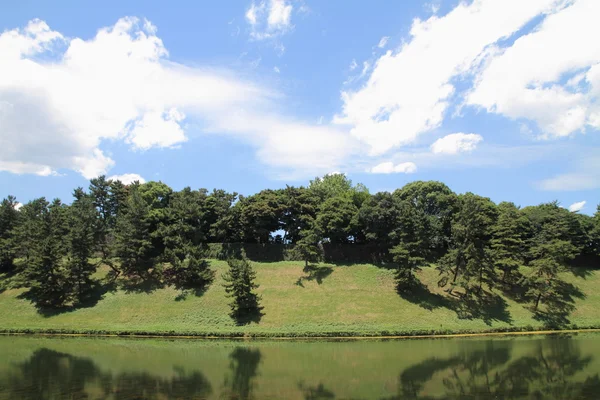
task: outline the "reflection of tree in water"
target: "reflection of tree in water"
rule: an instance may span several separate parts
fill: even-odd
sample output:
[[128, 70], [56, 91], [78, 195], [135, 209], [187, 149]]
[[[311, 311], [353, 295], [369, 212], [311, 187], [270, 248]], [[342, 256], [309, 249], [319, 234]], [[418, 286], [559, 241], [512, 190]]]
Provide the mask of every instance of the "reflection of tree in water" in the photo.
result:
[[[16, 365], [9, 374], [0, 377], [0, 395], [7, 394], [7, 398], [28, 400], [51, 399], [129, 399], [206, 399], [212, 392], [211, 385], [200, 372], [186, 373], [181, 369], [175, 369], [175, 376], [171, 378], [164, 378], [145, 373], [124, 373], [115, 375], [103, 372], [89, 359], [77, 357], [47, 349], [39, 349], [26, 362]], [[96, 387], [99, 393], [90, 394]]]
[[227, 399], [251, 399], [254, 386], [253, 380], [258, 374], [258, 369], [261, 359], [261, 350], [238, 347], [230, 355], [230, 367], [231, 375], [226, 376], [224, 382], [225, 391], [223, 397]]
[[[567, 338], [553, 337], [537, 344], [535, 351], [507, 364], [510, 359], [510, 342], [488, 342], [483, 350], [467, 352], [445, 359], [432, 358], [410, 367], [402, 372], [399, 378], [399, 395], [391, 399], [525, 399], [598, 399], [600, 391], [600, 377], [596, 374], [581, 380], [575, 380], [575, 375], [585, 370], [591, 361], [591, 356], [582, 356], [578, 344]], [[442, 382], [446, 394], [440, 397], [430, 397], [422, 394], [425, 385], [435, 377], [443, 376]]]

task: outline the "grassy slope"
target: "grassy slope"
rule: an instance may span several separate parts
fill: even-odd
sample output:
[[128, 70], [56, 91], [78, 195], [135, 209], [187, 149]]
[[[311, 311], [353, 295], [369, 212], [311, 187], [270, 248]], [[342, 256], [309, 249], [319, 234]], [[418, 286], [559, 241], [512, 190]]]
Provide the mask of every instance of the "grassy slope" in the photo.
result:
[[[0, 294], [0, 330], [51, 329], [63, 329], [77, 331], [101, 330], [114, 332], [123, 331], [230, 334], [242, 333], [272, 335], [292, 335], [345, 333], [362, 335], [391, 334], [437, 330], [449, 332], [466, 331], [480, 331], [542, 326], [524, 306], [507, 298], [505, 313], [489, 310], [486, 318], [459, 319], [455, 311], [444, 306], [429, 309], [401, 298], [394, 289], [393, 271], [370, 265], [326, 266], [320, 279], [305, 279], [298, 285], [299, 278], [307, 276], [301, 262], [254, 263], [258, 276], [259, 289], [265, 314], [260, 323], [239, 327], [228, 316], [228, 302], [222, 284], [221, 274], [228, 268], [223, 261], [213, 261], [212, 266], [217, 272], [215, 281], [205, 293], [198, 297], [191, 295], [183, 300], [177, 300], [179, 292], [171, 288], [159, 289], [149, 293], [117, 291], [107, 293], [94, 307], [83, 308], [50, 316], [40, 315], [29, 301], [17, 297], [23, 290], [7, 290]], [[600, 283], [600, 273], [592, 271], [584, 278], [568, 274], [563, 277], [578, 286], [587, 298], [576, 301], [576, 309], [569, 317], [571, 323], [581, 327], [600, 326], [600, 291], [596, 290]], [[437, 272], [432, 268], [426, 268], [420, 275], [422, 282], [428, 284], [431, 290], [436, 290]]]

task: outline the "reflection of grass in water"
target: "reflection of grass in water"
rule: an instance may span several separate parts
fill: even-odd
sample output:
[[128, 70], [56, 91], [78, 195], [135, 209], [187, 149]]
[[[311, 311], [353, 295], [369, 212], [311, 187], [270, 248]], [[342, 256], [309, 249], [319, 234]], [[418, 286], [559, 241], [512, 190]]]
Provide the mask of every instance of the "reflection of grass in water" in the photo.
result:
[[[181, 292], [169, 287], [163, 288], [157, 285], [149, 290], [136, 290], [120, 287], [115, 291], [106, 291], [96, 305], [47, 316], [40, 315], [28, 300], [18, 298], [24, 289], [8, 289], [0, 295], [0, 328], [41, 328], [58, 329], [162, 332], [254, 333], [278, 334], [309, 333], [315, 334], [332, 332], [353, 334], [409, 332], [419, 330], [450, 332], [460, 330], [488, 330], [519, 327], [541, 327], [546, 323], [519, 302], [517, 296], [508, 297], [496, 291], [491, 292], [483, 306], [458, 309], [459, 301], [447, 296], [443, 289], [437, 288], [438, 274], [434, 268], [425, 268], [417, 275], [424, 285], [422, 291], [411, 297], [402, 296], [397, 293], [394, 281], [394, 270], [367, 264], [343, 265], [320, 264], [305, 270], [303, 262], [252, 263], [257, 272], [258, 294], [262, 296], [263, 316], [259, 322], [239, 327], [229, 316], [229, 299], [225, 296], [221, 276], [228, 266], [224, 261], [212, 261], [211, 266], [215, 271], [215, 281], [203, 292], [182, 296]], [[586, 298], [574, 298], [575, 307], [568, 316], [568, 321], [579, 326], [600, 326], [600, 275], [593, 271], [576, 270], [577, 274], [564, 274], [564, 280], [579, 287]], [[103, 267], [95, 277], [100, 278], [109, 271], [108, 267]]]
[[[19, 349], [19, 359], [12, 356], [0, 359], [0, 376], [6, 376], [6, 371], [29, 361], [32, 355], [42, 347], [56, 353], [66, 354], [73, 360], [90, 360], [94, 368], [102, 374], [112, 373], [114, 385], [118, 376], [127, 376], [131, 379], [142, 379], [142, 383], [157, 382], [165, 388], [168, 382], [186, 382], [186, 378], [202, 375], [212, 389], [214, 399], [238, 391], [253, 394], [254, 399], [263, 397], [294, 399], [317, 398], [403, 398], [409, 389], [416, 390], [418, 395], [427, 395], [445, 398], [455, 393], [460, 381], [469, 393], [486, 387], [488, 378], [495, 393], [499, 386], [498, 378], [533, 376], [532, 371], [543, 379], [547, 376], [553, 377], [552, 384], [555, 388], [560, 381], [561, 364], [566, 372], [564, 381], [569, 384], [581, 382], [600, 371], [600, 335], [588, 335], [570, 338], [550, 337], [516, 338], [395, 341], [322, 342], [318, 341], [258, 341], [247, 343], [236, 341], [159, 340], [11, 337], [0, 337], [0, 355], [6, 355], [6, 349]], [[551, 386], [536, 378], [528, 385], [532, 388]], [[544, 357], [550, 367], [542, 367], [540, 356]], [[66, 368], [73, 363], [62, 363]]]

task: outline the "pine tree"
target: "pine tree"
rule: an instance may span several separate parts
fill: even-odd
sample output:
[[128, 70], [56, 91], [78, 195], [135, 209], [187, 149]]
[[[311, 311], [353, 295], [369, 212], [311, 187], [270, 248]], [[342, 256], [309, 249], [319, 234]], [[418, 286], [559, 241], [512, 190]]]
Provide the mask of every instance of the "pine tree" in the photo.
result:
[[139, 191], [139, 185], [133, 184], [130, 188], [130, 192], [123, 210], [119, 214], [116, 225], [114, 243], [114, 255], [120, 260], [120, 270], [127, 276], [137, 275], [139, 277], [145, 277], [150, 268], [154, 266], [155, 261], [150, 233], [149, 212], [149, 207], [142, 197]]
[[324, 259], [323, 249], [319, 242], [320, 240], [320, 234], [314, 226], [315, 225], [313, 217], [308, 216], [303, 216], [302, 219], [309, 220], [301, 225], [308, 227], [306, 229], [302, 229], [299, 234], [299, 239], [294, 246], [294, 251], [298, 257], [305, 261], [305, 268], [309, 268], [309, 263], [318, 263]]
[[67, 254], [66, 238], [68, 233], [67, 220], [67, 209], [57, 198], [50, 205], [42, 199], [45, 204], [39, 217], [31, 225], [32, 238], [31, 242], [32, 248], [25, 272], [31, 286], [29, 294], [38, 307], [62, 307], [70, 300], [72, 293], [72, 287], [70, 283], [68, 270], [65, 265], [65, 258]]
[[577, 255], [577, 249], [571, 242], [556, 239], [544, 244], [537, 245], [533, 251], [535, 258], [530, 264], [531, 272], [523, 281], [527, 290], [526, 294], [533, 299], [534, 305], [534, 310], [538, 310], [540, 302], [547, 302], [560, 296], [560, 292], [561, 282], [558, 276], [559, 273], [566, 270], [568, 263]]
[[526, 227], [528, 222], [526, 218], [520, 213], [518, 208], [512, 203], [504, 203], [499, 204], [498, 209], [499, 213], [497, 221], [492, 230], [492, 237], [490, 241], [491, 249], [491, 255], [495, 266], [503, 272], [501, 283], [510, 282], [513, 276], [524, 263], [526, 246], [525, 240]]
[[91, 280], [90, 278], [96, 269], [95, 265], [91, 264], [89, 259], [92, 257], [94, 249], [95, 227], [97, 214], [92, 197], [84, 192], [82, 188], [78, 188], [74, 192], [75, 199], [69, 209], [69, 260], [68, 264], [70, 281], [72, 282], [74, 292], [78, 300], [82, 301], [85, 295], [90, 289]]
[[469, 193], [459, 196], [459, 210], [453, 219], [452, 232], [452, 242], [450, 250], [440, 261], [438, 268], [443, 276], [439, 283], [440, 286], [444, 286], [450, 281], [451, 285], [450, 294], [454, 287], [458, 285], [464, 289], [466, 294], [473, 293], [473, 289], [477, 289], [478, 293], [482, 292], [484, 282], [493, 283], [496, 278], [490, 251], [490, 241], [492, 229], [497, 215], [494, 203], [488, 199]]
[[559, 273], [568, 269], [570, 263], [580, 251], [573, 241], [571, 221], [572, 216], [570, 212], [560, 207], [557, 202], [543, 204], [533, 209], [528, 210], [534, 229], [534, 233], [530, 239], [529, 260], [531, 271], [522, 281], [527, 290], [527, 295], [533, 299], [535, 311], [541, 302], [549, 303], [553, 302], [561, 297], [560, 289], [562, 285], [559, 277]]
[[12, 271], [14, 268], [14, 261], [16, 254], [15, 230], [19, 221], [19, 212], [17, 209], [18, 202], [14, 196], [9, 196], [0, 203], [0, 272], [5, 271]]
[[230, 316], [241, 323], [251, 320], [256, 320], [262, 309], [259, 303], [260, 297], [253, 291], [259, 287], [255, 282], [256, 274], [252, 267], [251, 263], [246, 259], [228, 259], [229, 271], [223, 275], [224, 287], [228, 296], [233, 299], [230, 305], [232, 311]]
[[397, 264], [396, 282], [398, 290], [408, 289], [414, 286], [418, 282], [415, 274], [422, 267], [426, 265], [427, 259], [431, 254], [432, 249], [428, 248], [427, 228], [427, 219], [425, 215], [412, 204], [407, 201], [398, 201], [398, 222], [400, 229], [398, 229], [396, 235], [401, 242], [390, 250], [393, 262]]
[[189, 245], [183, 247], [171, 248], [165, 249], [165, 259], [169, 264], [163, 271], [165, 282], [172, 285], [178, 289], [202, 289], [212, 282], [214, 278], [214, 271], [210, 269], [210, 263], [201, 257], [200, 250], [197, 246]]

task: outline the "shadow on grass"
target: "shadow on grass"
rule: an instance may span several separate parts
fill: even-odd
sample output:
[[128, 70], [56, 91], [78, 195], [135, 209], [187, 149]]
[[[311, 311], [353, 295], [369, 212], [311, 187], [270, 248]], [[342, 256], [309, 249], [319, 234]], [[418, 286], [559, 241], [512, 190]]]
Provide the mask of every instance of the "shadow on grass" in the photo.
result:
[[335, 399], [336, 397], [335, 393], [329, 390], [321, 383], [316, 386], [305, 386], [304, 382], [298, 382], [298, 387], [302, 392], [305, 400], [318, 400]]
[[306, 275], [299, 278], [298, 279], [295, 284], [300, 287], [304, 287], [304, 281], [316, 281], [318, 285], [322, 284], [323, 280], [327, 277], [333, 272], [333, 268], [326, 266], [319, 266], [310, 264], [307, 266], [305, 266], [303, 270], [306, 274]]
[[544, 310], [531, 310], [534, 314], [533, 318], [543, 323], [545, 327], [554, 328], [561, 328], [570, 324], [569, 316], [576, 308], [574, 304], [576, 299], [583, 299], [586, 297], [584, 293], [575, 286], [569, 283], [560, 280], [557, 284], [556, 294], [546, 301]]
[[452, 309], [452, 304], [449, 299], [439, 294], [433, 293], [424, 284], [417, 280], [407, 287], [402, 288], [397, 286], [397, 293], [404, 299], [429, 311], [443, 307], [446, 308]]
[[499, 321], [512, 324], [513, 320], [508, 309], [508, 305], [504, 298], [497, 294], [490, 291], [482, 290], [481, 293], [466, 295], [461, 295], [459, 299], [454, 302], [454, 309], [460, 319], [480, 319], [489, 326], [495, 321]]
[[116, 291], [116, 282], [92, 280], [87, 290], [75, 303], [57, 307], [37, 306], [39, 302], [36, 290], [30, 289], [16, 297], [19, 298], [28, 300], [37, 305], [36, 306], [38, 313], [45, 317], [50, 317], [73, 311], [80, 309], [95, 307], [99, 301], [103, 299], [106, 293]]
[[199, 297], [204, 295], [208, 289], [210, 285], [210, 284], [203, 285], [205, 286], [194, 288], [187, 288], [181, 289], [180, 293], [175, 297], [175, 301], [182, 301], [186, 300], [188, 296], [194, 296]]
[[593, 275], [593, 270], [589, 268], [585, 267], [573, 267], [569, 269], [571, 270], [570, 271], [575, 277], [584, 279], [584, 281], [588, 277]]
[[159, 289], [163, 289], [166, 285], [162, 280], [159, 274], [151, 272], [144, 276], [140, 276], [136, 275], [129, 276], [118, 279], [119, 288], [123, 290], [127, 293], [145, 293], [149, 294]]
[[457, 293], [451, 297], [431, 292], [427, 286], [417, 280], [409, 286], [402, 288], [397, 288], [397, 293], [404, 299], [425, 309], [430, 311], [440, 308], [445, 308], [454, 311], [459, 319], [480, 319], [488, 325], [495, 321], [500, 321], [512, 324], [513, 320], [508, 310], [508, 305], [504, 299], [499, 295], [490, 291], [482, 290], [481, 293], [474, 293], [469, 295]]
[[251, 323], [259, 323], [265, 314], [261, 311], [265, 308], [260, 306], [257, 299], [255, 305], [249, 308], [243, 310], [239, 310], [229, 315], [236, 321], [236, 325], [240, 326], [247, 325]]

